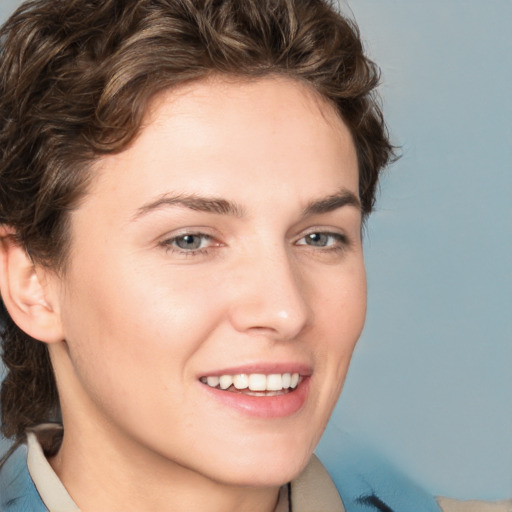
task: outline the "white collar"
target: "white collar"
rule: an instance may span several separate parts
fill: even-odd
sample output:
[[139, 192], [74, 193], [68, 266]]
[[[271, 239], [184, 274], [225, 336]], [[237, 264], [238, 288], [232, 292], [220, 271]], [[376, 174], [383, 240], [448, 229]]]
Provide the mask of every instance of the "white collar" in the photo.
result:
[[44, 455], [42, 447], [37, 437], [38, 433], [52, 429], [56, 431], [60, 431], [60, 427], [49, 424], [42, 424], [27, 432], [27, 444], [28, 448], [27, 459], [27, 464], [30, 475], [39, 494], [44, 504], [52, 512], [80, 512], [80, 510], [71, 497]]

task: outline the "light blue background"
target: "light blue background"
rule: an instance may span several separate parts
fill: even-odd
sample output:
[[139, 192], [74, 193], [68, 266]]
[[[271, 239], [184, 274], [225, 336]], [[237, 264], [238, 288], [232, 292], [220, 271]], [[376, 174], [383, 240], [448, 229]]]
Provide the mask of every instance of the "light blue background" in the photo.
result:
[[385, 456], [434, 493], [466, 498], [498, 499], [512, 496], [512, 61], [512, 2], [508, 0], [429, 0], [352, 0], [350, 4], [369, 51], [382, 68], [384, 107], [395, 143], [403, 146], [403, 158], [386, 173], [376, 211], [370, 220], [366, 240], [369, 295], [367, 326], [356, 352], [341, 400], [319, 451], [335, 472], [337, 438], [358, 439], [379, 447]]
[[[334, 474], [347, 445], [377, 447], [384, 457], [432, 493], [464, 498], [497, 499], [512, 497], [512, 114], [512, 0], [354, 0], [349, 4], [360, 26], [369, 54], [382, 66], [384, 107], [395, 144], [402, 145], [403, 158], [385, 174], [376, 211], [369, 223], [366, 236], [369, 295], [368, 319], [341, 399], [318, 452]], [[21, 2], [16, 0], [0, 0], [1, 21]], [[350, 12], [347, 2], [341, 1], [344, 12]]]

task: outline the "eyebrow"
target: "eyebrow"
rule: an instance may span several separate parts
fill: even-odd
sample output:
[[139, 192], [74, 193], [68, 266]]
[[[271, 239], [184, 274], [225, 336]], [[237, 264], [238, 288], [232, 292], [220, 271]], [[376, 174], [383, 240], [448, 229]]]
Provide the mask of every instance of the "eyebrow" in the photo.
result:
[[345, 206], [351, 206], [356, 208], [361, 212], [361, 204], [359, 198], [352, 192], [346, 189], [341, 189], [339, 192], [321, 199], [309, 203], [303, 211], [303, 217], [327, 213]]
[[245, 216], [245, 212], [243, 208], [235, 203], [221, 198], [199, 196], [195, 194], [179, 194], [177, 195], [165, 194], [157, 199], [140, 207], [134, 215], [133, 221], [151, 212], [162, 208], [166, 206], [178, 206], [187, 208], [192, 210], [223, 215], [229, 215], [237, 217], [241, 217]]
[[[221, 198], [199, 196], [195, 194], [180, 194], [176, 195], [168, 194], [164, 194], [155, 200], [140, 207], [136, 212], [132, 220], [137, 220], [149, 213], [168, 206], [177, 206], [186, 208], [197, 211], [222, 215], [228, 215], [241, 218], [246, 215], [244, 208], [231, 201]], [[330, 212], [345, 206], [352, 206], [361, 211], [361, 204], [357, 196], [352, 192], [346, 189], [343, 189], [339, 192], [318, 200], [311, 201], [304, 209], [302, 215], [306, 217]]]

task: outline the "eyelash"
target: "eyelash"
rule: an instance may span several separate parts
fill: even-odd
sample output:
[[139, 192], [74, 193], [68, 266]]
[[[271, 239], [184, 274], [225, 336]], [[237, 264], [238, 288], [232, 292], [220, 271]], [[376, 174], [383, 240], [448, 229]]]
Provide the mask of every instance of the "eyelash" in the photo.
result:
[[[200, 232], [189, 232], [162, 241], [159, 245], [165, 248], [166, 252], [171, 252], [186, 257], [193, 257], [199, 255], [207, 255], [212, 247], [218, 247], [223, 245], [219, 242], [216, 242], [213, 236]], [[346, 250], [350, 245], [350, 239], [344, 234], [318, 230], [307, 233], [297, 240], [294, 245], [306, 247], [310, 247], [318, 251], [335, 253]], [[190, 249], [181, 248], [175, 244], [179, 241], [187, 237], [197, 237], [203, 242], [207, 241], [214, 242], [204, 248], [200, 247], [195, 249]], [[327, 237], [333, 242], [329, 245], [323, 245], [317, 246], [306, 243], [299, 243], [299, 242], [315, 235]]]

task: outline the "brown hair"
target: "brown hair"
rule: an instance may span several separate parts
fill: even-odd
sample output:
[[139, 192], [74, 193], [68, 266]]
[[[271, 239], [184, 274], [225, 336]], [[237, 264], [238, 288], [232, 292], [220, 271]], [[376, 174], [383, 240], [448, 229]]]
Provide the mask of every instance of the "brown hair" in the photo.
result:
[[[352, 132], [359, 160], [359, 189], [364, 217], [372, 210], [379, 172], [393, 156], [382, 115], [373, 92], [380, 76], [376, 67], [364, 54], [356, 25], [339, 14], [323, 0], [36, 0], [22, 5], [0, 30], [0, 224], [9, 226], [34, 262], [61, 272], [64, 268], [68, 239], [67, 214], [86, 191], [88, 166], [101, 155], [123, 151], [137, 134], [149, 100], [156, 92], [213, 74], [226, 74], [248, 79], [279, 73], [308, 84], [334, 105]], [[4, 310], [3, 359], [8, 371], [1, 389], [2, 433], [21, 440], [26, 428], [59, 415], [58, 394], [45, 344], [30, 338], [17, 327]]]

